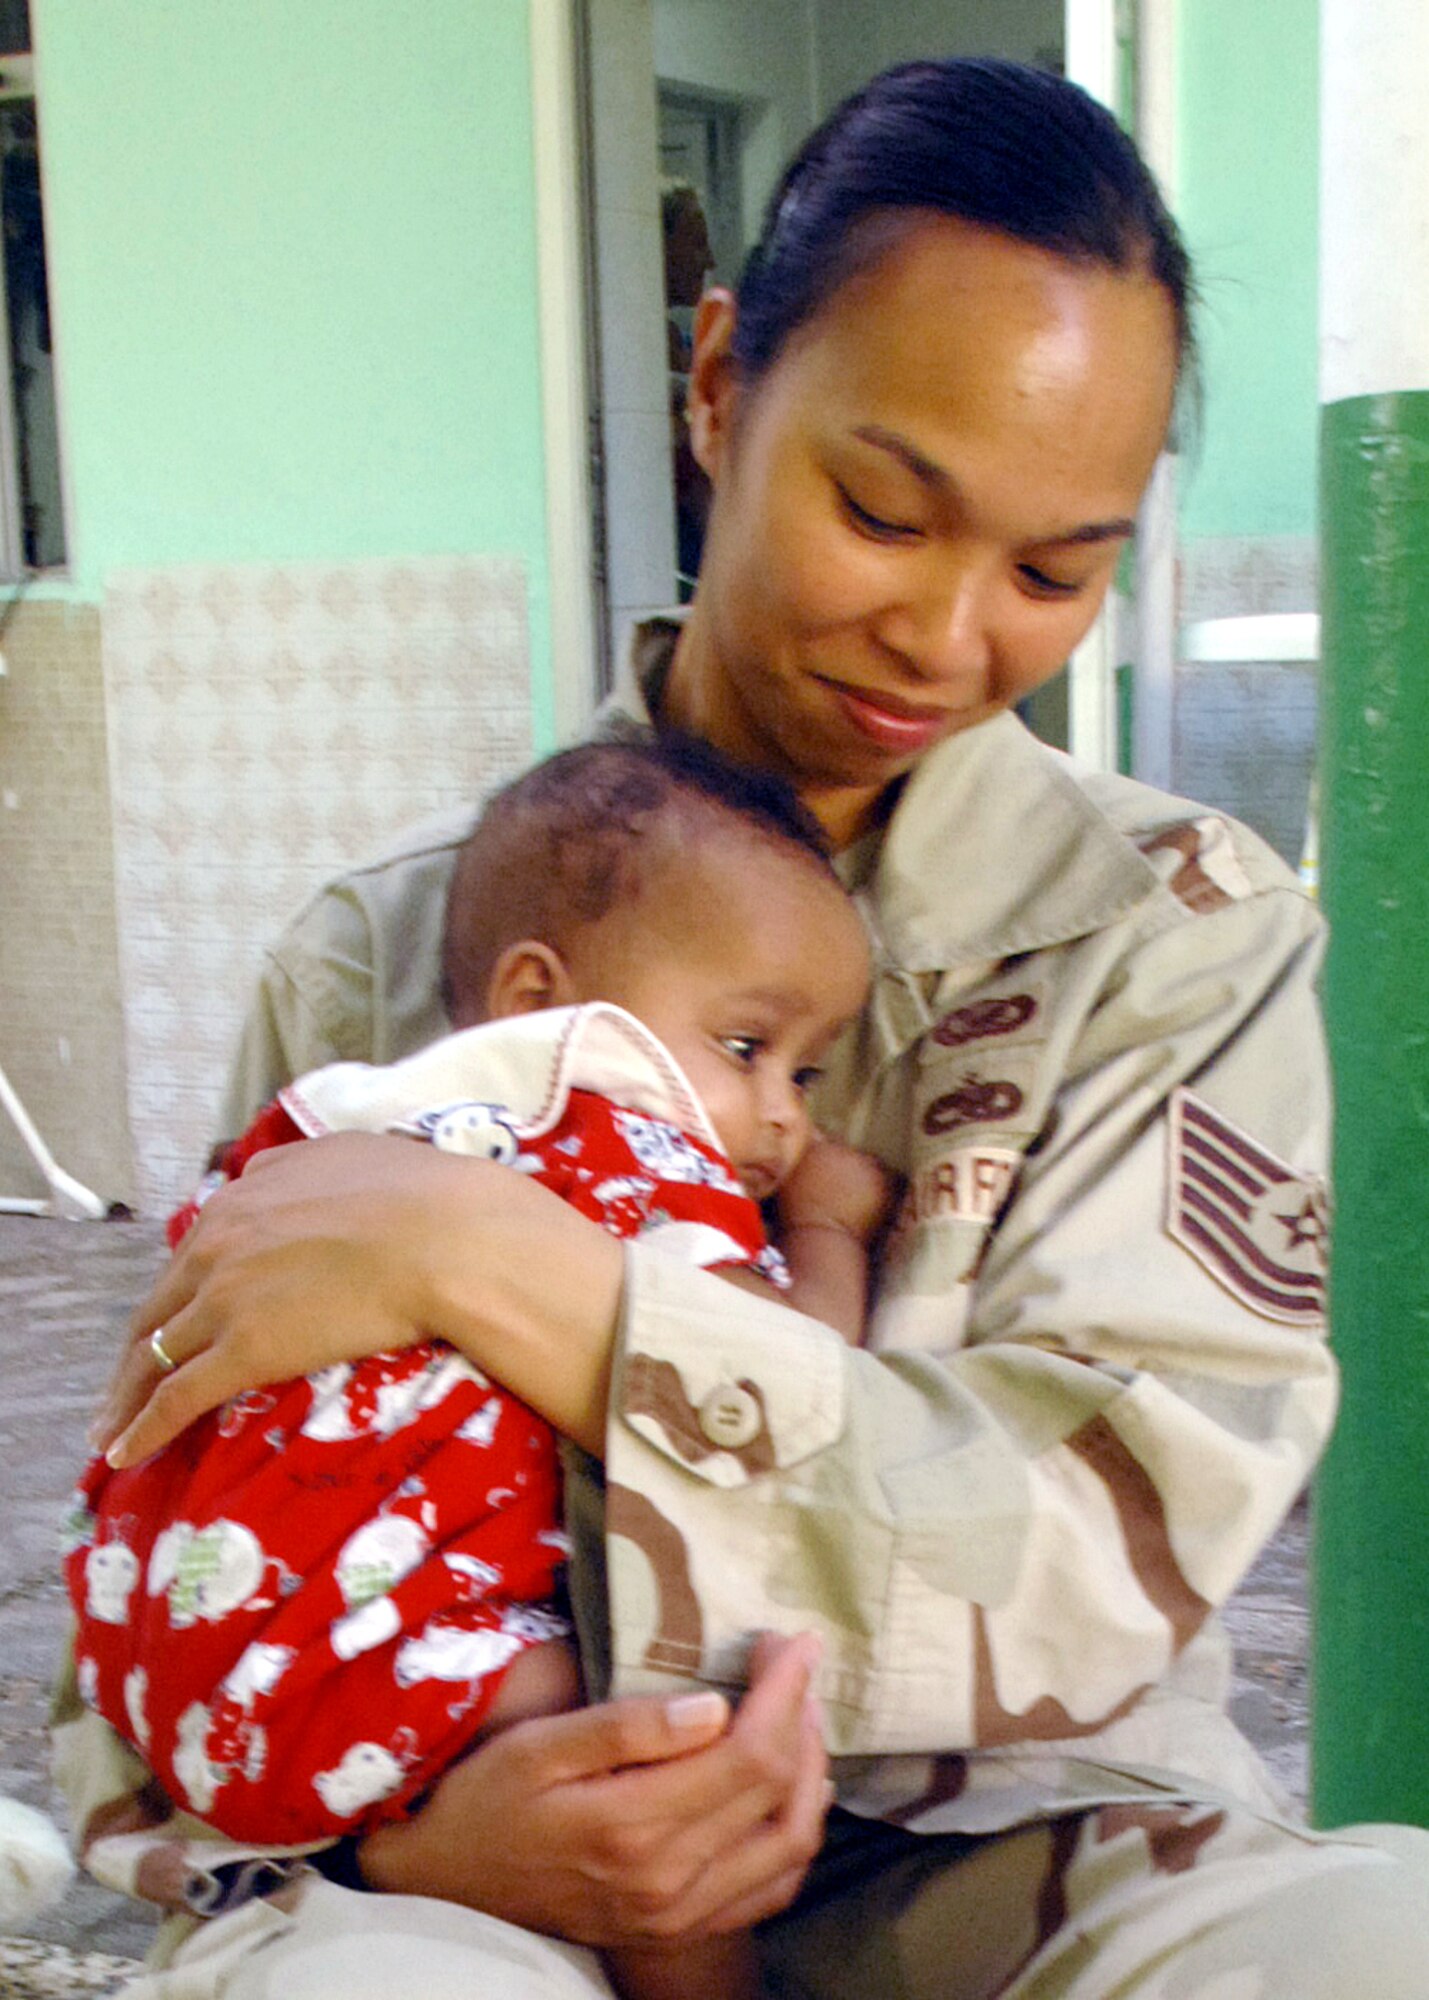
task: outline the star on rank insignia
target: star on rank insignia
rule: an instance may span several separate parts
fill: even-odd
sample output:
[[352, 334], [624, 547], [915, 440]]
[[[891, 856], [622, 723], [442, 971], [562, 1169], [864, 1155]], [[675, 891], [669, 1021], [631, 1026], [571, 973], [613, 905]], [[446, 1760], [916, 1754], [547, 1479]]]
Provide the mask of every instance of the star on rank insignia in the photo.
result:
[[1323, 1182], [1284, 1163], [1188, 1090], [1172, 1094], [1167, 1231], [1222, 1285], [1257, 1314], [1289, 1324], [1317, 1327], [1324, 1318], [1330, 1218]]

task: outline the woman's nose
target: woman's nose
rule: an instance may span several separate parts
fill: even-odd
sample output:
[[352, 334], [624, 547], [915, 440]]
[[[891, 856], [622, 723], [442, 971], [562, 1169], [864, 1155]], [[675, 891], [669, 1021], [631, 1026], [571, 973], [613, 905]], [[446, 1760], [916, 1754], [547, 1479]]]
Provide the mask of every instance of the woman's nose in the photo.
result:
[[928, 568], [901, 606], [886, 618], [880, 636], [902, 656], [914, 673], [930, 682], [956, 681], [986, 673], [992, 654], [989, 612], [989, 577], [974, 560], [950, 556]]

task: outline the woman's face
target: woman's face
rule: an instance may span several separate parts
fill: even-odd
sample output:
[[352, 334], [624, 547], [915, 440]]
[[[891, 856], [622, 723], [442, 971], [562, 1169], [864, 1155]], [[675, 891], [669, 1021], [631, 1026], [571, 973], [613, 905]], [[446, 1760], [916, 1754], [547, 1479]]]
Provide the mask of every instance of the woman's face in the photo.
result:
[[665, 695], [668, 719], [703, 732], [727, 752], [788, 775], [837, 842], [855, 834], [886, 787], [937, 742], [1022, 698], [1063, 665], [1099, 610], [1167, 427], [1177, 369], [1172, 306], [1153, 279], [1076, 263], [951, 218], [922, 215], [890, 224], [890, 246], [793, 335], [771, 368], [746, 391], [729, 353], [735, 310], [728, 294], [710, 294], [699, 311], [690, 403], [694, 449], [715, 487], [700, 584]]

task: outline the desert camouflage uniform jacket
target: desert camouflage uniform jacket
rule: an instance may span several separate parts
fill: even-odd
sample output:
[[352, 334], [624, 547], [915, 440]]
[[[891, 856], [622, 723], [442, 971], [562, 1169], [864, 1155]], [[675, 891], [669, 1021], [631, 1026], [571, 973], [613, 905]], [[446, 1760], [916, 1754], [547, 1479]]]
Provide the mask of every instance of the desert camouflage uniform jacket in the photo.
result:
[[[839, 1049], [814, 1110], [827, 1127], [878, 1153], [908, 1179], [866, 1348], [853, 1352], [830, 1330], [631, 1244], [605, 1470], [571, 1467], [578, 1604], [595, 1681], [619, 1692], [670, 1686], [686, 1675], [736, 1685], [753, 1632], [818, 1627], [827, 1642], [821, 1691], [844, 1803], [919, 1827], [985, 1831], [1134, 1794], [1268, 1798], [1256, 1761], [1223, 1712], [1230, 1669], [1215, 1615], [1302, 1486], [1332, 1421], [1335, 1375], [1324, 1337], [1326, 1089], [1313, 985], [1321, 947], [1320, 920], [1280, 861], [1244, 828], [1119, 777], [1083, 772], [1004, 715], [937, 748], [910, 777], [889, 821], [843, 859], [875, 942], [875, 987], [860, 1029]], [[272, 952], [228, 1107], [236, 1120], [293, 1073], [341, 1056], [387, 1061], [444, 1026], [432, 991], [445, 883], [467, 814], [324, 891]], [[62, 1697], [59, 1752], [78, 1811], [105, 1798], [117, 1826], [143, 1771]], [[225, 1900], [239, 1863], [229, 1856], [216, 1889], [174, 1823], [94, 1850], [94, 1872], [151, 1890], [200, 1864], [189, 1902]], [[671, 626], [643, 633], [642, 684], [672, 650]], [[617, 714], [645, 716], [634, 681], [613, 703]]]

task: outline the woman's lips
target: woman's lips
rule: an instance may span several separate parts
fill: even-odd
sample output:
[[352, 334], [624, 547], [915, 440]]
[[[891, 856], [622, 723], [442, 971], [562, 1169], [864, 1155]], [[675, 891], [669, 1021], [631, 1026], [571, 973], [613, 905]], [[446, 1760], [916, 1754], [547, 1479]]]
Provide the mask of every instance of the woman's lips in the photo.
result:
[[956, 721], [946, 709], [919, 708], [832, 681], [824, 681], [849, 720], [865, 737], [883, 749], [902, 754], [921, 751], [946, 734]]

